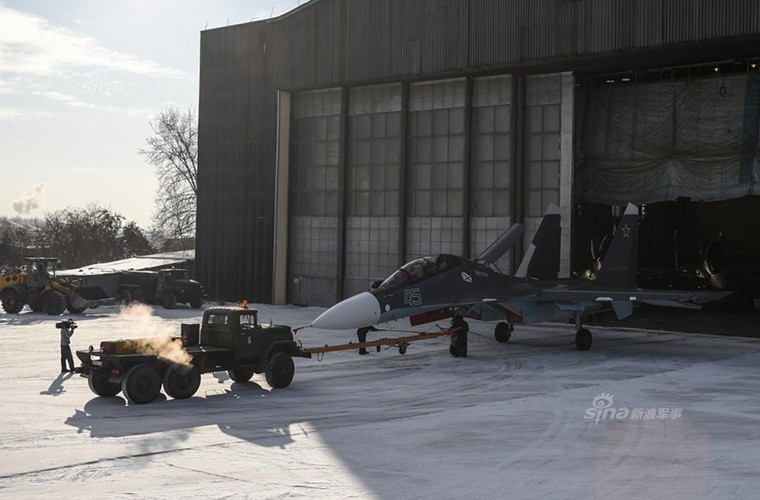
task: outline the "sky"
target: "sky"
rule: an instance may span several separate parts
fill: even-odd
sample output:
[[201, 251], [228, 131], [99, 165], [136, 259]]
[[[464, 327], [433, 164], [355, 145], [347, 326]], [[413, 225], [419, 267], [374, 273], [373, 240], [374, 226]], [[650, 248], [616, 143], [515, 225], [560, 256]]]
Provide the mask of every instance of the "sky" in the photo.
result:
[[0, 216], [42, 217], [47, 212], [94, 203], [109, 208], [146, 229], [150, 228], [157, 183], [153, 168], [137, 153], [151, 134], [150, 120], [168, 105], [197, 111], [198, 97], [200, 31], [268, 18], [286, 13], [307, 0], [120, 0], [56, 0], [24, 1], [0, 0], [0, 172], [3, 194], [0, 200]]

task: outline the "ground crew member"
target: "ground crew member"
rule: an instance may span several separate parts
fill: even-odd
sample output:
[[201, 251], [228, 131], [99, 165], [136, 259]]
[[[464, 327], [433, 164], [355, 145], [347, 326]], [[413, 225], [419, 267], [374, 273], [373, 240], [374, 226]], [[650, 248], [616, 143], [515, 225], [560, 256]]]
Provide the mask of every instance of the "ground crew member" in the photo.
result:
[[[366, 342], [366, 336], [369, 331], [378, 331], [374, 326], [368, 326], [366, 327], [362, 327], [357, 330], [357, 337], [359, 342], [362, 343]], [[365, 347], [361, 347], [359, 350], [359, 355], [364, 355], [369, 354]]]
[[469, 326], [468, 325], [461, 315], [457, 315], [452, 318], [451, 327], [453, 329], [457, 329], [451, 336], [450, 346], [449, 350], [451, 355], [454, 357], [467, 357], [467, 347]]
[[[73, 334], [76, 327], [76, 323], [71, 319], [59, 323], [55, 326], [60, 326], [61, 363], [61, 372], [74, 371], [74, 362], [70, 345], [70, 339]], [[69, 370], [66, 369], [66, 365], [67, 361], [70, 368]]]

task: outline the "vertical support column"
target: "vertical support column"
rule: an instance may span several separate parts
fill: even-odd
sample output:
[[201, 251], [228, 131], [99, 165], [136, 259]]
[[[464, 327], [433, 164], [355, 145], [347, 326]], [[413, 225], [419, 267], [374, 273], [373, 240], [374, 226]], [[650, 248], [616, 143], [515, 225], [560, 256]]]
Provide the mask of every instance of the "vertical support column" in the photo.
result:
[[338, 175], [339, 185], [337, 190], [338, 194], [337, 220], [338, 250], [336, 270], [336, 293], [338, 302], [343, 299], [344, 283], [346, 264], [346, 188], [348, 136], [349, 87], [342, 87], [341, 92], [341, 108], [339, 128], [339, 146]]
[[472, 129], [473, 89], [474, 86], [472, 78], [468, 77], [465, 82], [465, 99], [464, 122], [463, 180], [463, 196], [462, 207], [463, 227], [462, 250], [460, 255], [466, 258], [470, 258], [471, 239], [470, 230], [471, 216], [470, 204], [471, 154]]
[[571, 264], [572, 229], [574, 168], [574, 153], [573, 149], [574, 135], [574, 118], [575, 78], [571, 72], [562, 72], [561, 77], [560, 153], [560, 177], [559, 200], [561, 215], [561, 240], [559, 277], [566, 277], [570, 276]]
[[402, 82], [401, 99], [400, 143], [399, 164], [399, 174], [400, 180], [398, 213], [399, 220], [398, 249], [399, 267], [405, 263], [407, 258], [406, 251], [406, 217], [407, 183], [408, 176], [407, 173], [409, 160], [408, 155], [409, 104], [410, 90], [409, 82]]
[[288, 230], [289, 216], [288, 211], [290, 123], [291, 96], [289, 92], [277, 91], [277, 128], [276, 153], [275, 203], [273, 265], [273, 279], [272, 300], [274, 305], [283, 305], [287, 303], [287, 282]]
[[[525, 76], [514, 74], [512, 80], [512, 86], [513, 106], [511, 135], [512, 149], [511, 153], [512, 179], [511, 185], [513, 190], [512, 203], [512, 224], [524, 222], [525, 182], [525, 125], [526, 103]], [[524, 255], [523, 251], [522, 238], [514, 246], [511, 253], [512, 263], [512, 269], [517, 269]]]

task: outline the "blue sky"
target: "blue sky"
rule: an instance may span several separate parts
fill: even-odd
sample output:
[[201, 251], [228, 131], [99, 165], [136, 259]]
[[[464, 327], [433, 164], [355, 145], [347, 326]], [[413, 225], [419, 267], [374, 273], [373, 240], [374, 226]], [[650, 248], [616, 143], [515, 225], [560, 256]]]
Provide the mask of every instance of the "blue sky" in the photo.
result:
[[197, 110], [200, 30], [280, 16], [306, 0], [186, 0], [126, 0], [122, 1], [70, 0], [25, 1], [0, 0], [0, 172], [4, 194], [0, 199], [0, 216], [42, 217], [47, 211], [96, 203], [113, 209], [147, 229], [151, 224], [154, 194], [157, 186], [153, 170], [137, 152], [151, 133], [149, 120], [167, 105]]

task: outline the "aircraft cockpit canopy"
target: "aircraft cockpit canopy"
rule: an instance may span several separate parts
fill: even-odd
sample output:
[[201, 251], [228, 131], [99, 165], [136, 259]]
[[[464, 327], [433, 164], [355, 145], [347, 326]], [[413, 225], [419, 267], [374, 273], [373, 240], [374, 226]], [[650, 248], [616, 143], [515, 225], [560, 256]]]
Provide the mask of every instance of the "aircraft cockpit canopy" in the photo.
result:
[[414, 283], [433, 275], [447, 270], [460, 265], [463, 260], [461, 257], [449, 254], [442, 254], [435, 256], [428, 256], [419, 258], [411, 261], [404, 265], [390, 276], [381, 284], [379, 288], [394, 288]]

